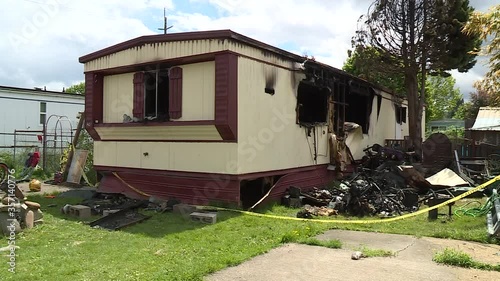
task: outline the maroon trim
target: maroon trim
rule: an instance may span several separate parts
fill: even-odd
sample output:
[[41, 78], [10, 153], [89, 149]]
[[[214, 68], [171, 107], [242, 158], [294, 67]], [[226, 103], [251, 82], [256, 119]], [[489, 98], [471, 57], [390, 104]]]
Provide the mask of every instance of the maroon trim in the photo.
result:
[[237, 141], [237, 107], [238, 71], [238, 56], [232, 53], [225, 53], [227, 54], [216, 55], [215, 60], [215, 122], [217, 129], [224, 140], [228, 140]]
[[97, 73], [95, 74], [94, 75], [94, 80], [93, 101], [93, 114], [94, 114], [93, 118], [94, 124], [99, 124], [103, 122], [103, 87], [104, 83], [103, 79], [103, 75]]
[[[208, 204], [214, 201], [240, 205], [240, 184], [243, 179], [257, 178], [267, 176], [282, 176], [276, 183], [275, 187], [266, 201], [279, 200], [285, 193], [287, 188], [292, 185], [306, 190], [315, 187], [324, 186], [333, 179], [333, 173], [327, 170], [326, 165], [318, 165], [306, 167], [271, 171], [241, 175], [210, 173], [171, 171], [117, 167], [95, 166], [96, 170], [100, 171], [104, 176], [99, 185], [98, 192], [111, 193], [122, 193], [133, 198], [146, 198], [133, 190], [112, 174], [111, 172], [115, 172], [128, 184], [146, 194], [166, 199], [175, 198], [190, 204]], [[261, 189], [255, 191], [261, 193]]]
[[196, 126], [215, 125], [215, 122], [212, 120], [201, 120], [199, 121], [172, 121], [158, 122], [152, 121], [142, 122], [120, 123], [108, 123], [96, 124], [95, 127], [131, 127], [154, 126]]
[[314, 172], [312, 171], [319, 169], [317, 168], [322, 168], [326, 169], [328, 166], [328, 164], [319, 164], [317, 165], [307, 166], [284, 169], [267, 171], [243, 174], [238, 175], [239, 180], [249, 180], [257, 178], [278, 175], [291, 174], [305, 172]]
[[137, 72], [134, 74], [133, 83], [133, 117], [135, 117], [141, 119], [144, 117], [144, 101], [145, 97], [144, 76], [144, 72]]
[[99, 74], [93, 73], [85, 73], [85, 92], [86, 90], [85, 99], [85, 127], [87, 131], [91, 136], [95, 140], [100, 140], [100, 138], [93, 125], [102, 123], [103, 105], [103, 76]]
[[300, 56], [251, 38], [229, 30], [217, 30], [213, 31], [201, 31], [193, 32], [175, 33], [160, 35], [151, 35], [138, 37], [106, 48], [78, 58], [80, 63], [85, 63], [98, 58], [124, 50], [149, 44], [178, 41], [197, 40], [205, 40], [210, 39], [214, 40], [218, 39], [222, 40], [226, 39], [230, 39], [244, 43], [254, 47], [286, 57], [296, 61], [303, 61], [304, 57]]
[[122, 167], [114, 166], [94, 165], [94, 169], [100, 171], [128, 172], [140, 171], [149, 174], [154, 173], [154, 174], [175, 176], [184, 177], [200, 177], [204, 178], [216, 175], [230, 177], [231, 179], [246, 180], [256, 179], [256, 178], [288, 174], [303, 172], [311, 172], [318, 169], [327, 169], [328, 164], [317, 164], [319, 165], [314, 165], [284, 169], [272, 170], [250, 173], [234, 175], [236, 174], [211, 173], [207, 172], [193, 172], [183, 171], [167, 170], [145, 169]]
[[178, 119], [182, 117], [182, 94], [183, 96], [182, 87], [182, 67], [174, 67], [169, 70], [169, 117], [172, 119]]
[[287, 189], [291, 186], [299, 187], [303, 191], [311, 189], [317, 187], [325, 187], [335, 179], [335, 171], [329, 171], [326, 166], [321, 166], [316, 166], [309, 170], [305, 171], [290, 172], [281, 177], [275, 184], [275, 186], [268, 196], [263, 202], [265, 204], [274, 201], [278, 201], [287, 193]]
[[[206, 205], [214, 201], [239, 204], [239, 182], [226, 176], [201, 176], [197, 177], [185, 176], [180, 177], [168, 174], [152, 173], [147, 173], [141, 170], [136, 170], [127, 172], [118, 172], [119, 179], [109, 172], [104, 172], [98, 188], [98, 192], [109, 193], [122, 193], [131, 198], [144, 199], [148, 198], [128, 187], [129, 185], [148, 195], [166, 199], [176, 199], [182, 202], [197, 205]], [[124, 184], [122, 180], [125, 181], [128, 185]]]

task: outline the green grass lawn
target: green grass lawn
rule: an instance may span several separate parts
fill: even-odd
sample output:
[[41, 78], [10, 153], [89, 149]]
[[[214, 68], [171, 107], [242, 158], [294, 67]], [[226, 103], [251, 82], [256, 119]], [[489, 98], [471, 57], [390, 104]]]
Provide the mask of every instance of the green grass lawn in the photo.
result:
[[483, 270], [500, 271], [500, 264], [493, 265], [489, 264], [482, 263], [475, 260], [469, 255], [467, 253], [450, 248], [445, 248], [444, 250], [435, 254], [432, 261], [443, 264], [467, 268], [473, 268]]
[[[486, 232], [485, 218], [458, 217], [451, 221], [440, 221], [428, 222], [426, 215], [390, 223], [363, 225], [344, 225], [270, 219], [227, 212], [219, 212], [216, 224], [210, 225], [196, 223], [172, 213], [150, 213], [153, 217], [146, 221], [115, 232], [92, 228], [60, 213], [60, 207], [67, 203], [73, 204], [80, 201], [66, 198], [47, 199], [42, 197], [31, 197], [30, 200], [40, 202], [44, 211], [45, 224], [17, 235], [16, 244], [21, 248], [17, 250], [16, 273], [12, 274], [8, 272], [7, 256], [1, 263], [0, 268], [4, 270], [1, 280], [195, 280], [226, 267], [238, 264], [252, 257], [266, 252], [282, 243], [295, 242], [337, 248], [341, 246], [341, 241], [319, 242], [310, 238], [328, 229], [335, 228], [409, 234], [420, 236], [432, 236], [495, 243], [499, 241], [489, 239]], [[295, 216], [297, 209], [290, 209], [279, 206], [273, 206], [260, 211], [264, 213]], [[1, 246], [8, 245], [5, 237]], [[50, 204], [56, 204], [56, 207], [46, 207]]]

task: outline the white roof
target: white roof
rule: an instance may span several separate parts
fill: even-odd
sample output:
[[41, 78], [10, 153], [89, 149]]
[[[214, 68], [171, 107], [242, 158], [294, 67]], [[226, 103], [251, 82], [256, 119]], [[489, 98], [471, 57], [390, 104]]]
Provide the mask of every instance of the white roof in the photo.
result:
[[478, 113], [474, 124], [471, 130], [480, 130], [484, 131], [488, 130], [495, 131], [500, 131], [500, 107], [481, 107]]

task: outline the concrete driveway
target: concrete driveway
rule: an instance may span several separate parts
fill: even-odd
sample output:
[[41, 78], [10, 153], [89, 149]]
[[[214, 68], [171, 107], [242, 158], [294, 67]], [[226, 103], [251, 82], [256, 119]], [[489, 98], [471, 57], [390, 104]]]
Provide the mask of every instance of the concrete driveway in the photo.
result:
[[[265, 280], [269, 281], [288, 280], [361, 280], [365, 281], [370, 280], [398, 281], [405, 280], [500, 280], [500, 272], [493, 272], [445, 266], [434, 263], [431, 258], [435, 252], [446, 247], [453, 248], [469, 253], [476, 260], [493, 264], [500, 263], [500, 246], [451, 240], [428, 238], [417, 238], [413, 236], [337, 230], [332, 230], [318, 236], [320, 240], [339, 239], [343, 244], [343, 249], [332, 249], [321, 247], [293, 244], [287, 244], [237, 266], [226, 269], [207, 277], [206, 280]], [[353, 251], [363, 246], [372, 249], [381, 249], [393, 251], [396, 257], [384, 257], [364, 258], [360, 260], [352, 260], [351, 255]]]

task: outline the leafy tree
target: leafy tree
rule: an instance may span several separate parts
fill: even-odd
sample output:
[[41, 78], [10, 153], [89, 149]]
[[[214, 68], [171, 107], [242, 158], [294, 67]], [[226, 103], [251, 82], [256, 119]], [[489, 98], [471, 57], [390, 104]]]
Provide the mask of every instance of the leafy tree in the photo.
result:
[[478, 54], [489, 56], [489, 65], [490, 69], [483, 80], [476, 82], [476, 88], [480, 88], [491, 96], [491, 101], [496, 104], [500, 104], [500, 24], [500, 5], [497, 5], [490, 8], [488, 12], [483, 13], [479, 12], [474, 12], [466, 24], [463, 29], [465, 34], [478, 36], [487, 42]]
[[75, 94], [84, 95], [85, 93], [85, 83], [83, 82], [81, 82], [77, 84], [71, 86], [66, 89], [65, 90], [66, 93], [71, 93]]
[[475, 87], [477, 92], [471, 93], [471, 98], [468, 102], [463, 104], [456, 112], [454, 117], [458, 119], [462, 119], [466, 120], [471, 119], [475, 119], [480, 107], [490, 106], [491, 104], [489, 95], [483, 89]]
[[446, 77], [438, 76], [429, 76], [426, 82], [426, 121], [438, 120], [448, 118], [453, 118], [461, 105], [464, 103], [462, 96], [458, 88], [455, 87], [455, 79], [451, 76]]
[[475, 65], [475, 54], [469, 53], [482, 43], [476, 34], [465, 34], [460, 31], [474, 9], [469, 6], [469, 0], [376, 0], [369, 8], [367, 15], [360, 18], [360, 25], [352, 41], [354, 48], [364, 48], [373, 47], [377, 49], [385, 60], [383, 64], [384, 73], [388, 75], [400, 73], [404, 76], [404, 84], [408, 101], [409, 127], [409, 134], [417, 153], [421, 154], [422, 134], [421, 122], [424, 104], [426, 100], [425, 83], [428, 74], [450, 75], [446, 72], [455, 68], [464, 73]]
[[[456, 118], [462, 116], [460, 112], [464, 112], [464, 101], [458, 88], [455, 87], [456, 81], [453, 77], [429, 76], [426, 82], [426, 122], [436, 120], [447, 118]], [[390, 75], [384, 75], [383, 69], [377, 69], [383, 60], [375, 48], [357, 49], [351, 54], [343, 66], [343, 70], [351, 74], [383, 87], [402, 96], [405, 92], [403, 75], [399, 73]]]
[[389, 75], [385, 74], [383, 69], [379, 69], [379, 67], [384, 65], [380, 63], [384, 61], [380, 51], [373, 47], [362, 48], [364, 47], [358, 47], [354, 52], [350, 52], [348, 58], [343, 66], [343, 70], [351, 74], [383, 87], [400, 96], [404, 96], [405, 92], [404, 83], [404, 76], [400, 73], [396, 73]]

